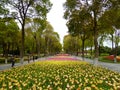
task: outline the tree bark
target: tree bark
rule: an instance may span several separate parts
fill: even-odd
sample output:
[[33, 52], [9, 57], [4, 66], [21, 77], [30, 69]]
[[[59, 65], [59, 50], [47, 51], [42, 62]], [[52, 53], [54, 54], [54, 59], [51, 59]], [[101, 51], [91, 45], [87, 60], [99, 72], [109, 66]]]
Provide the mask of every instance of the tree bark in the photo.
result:
[[82, 58], [84, 62], [84, 47], [85, 41], [86, 40], [82, 39]]
[[112, 40], [112, 49], [113, 51], [114, 43], [113, 38], [113, 34], [111, 34]]
[[98, 45], [98, 40], [97, 42], [98, 36], [97, 23], [97, 16], [96, 11], [92, 11], [94, 12], [94, 19], [93, 23], [94, 27], [93, 25], [94, 37], [94, 43], [95, 49], [94, 47], [95, 51], [94, 60], [94, 65], [97, 65], [98, 63], [99, 50]]
[[5, 63], [7, 63], [8, 56], [7, 51], [7, 44], [3, 42], [3, 55], [5, 58]]
[[20, 54], [21, 58], [21, 64], [23, 64], [24, 60], [24, 42], [25, 38], [24, 40], [25, 35], [25, 31], [24, 28], [25, 22], [23, 20], [22, 29], [22, 36], [21, 49], [21, 56]]
[[92, 48], [93, 46], [91, 44], [91, 50], [90, 48], [91, 53], [90, 51], [91, 59], [93, 54], [92, 51], [93, 51]]
[[37, 37], [37, 43], [36, 41], [37, 45], [37, 52], [39, 58], [40, 56], [40, 42]]
[[117, 38], [115, 38], [115, 48], [114, 59], [114, 63], [118, 62], [117, 61], [117, 53], [118, 47]]
[[100, 51], [101, 47], [99, 44], [99, 57], [101, 54], [101, 49]]
[[95, 49], [95, 56], [93, 57], [98, 58], [99, 54], [99, 50], [98, 46], [99, 48], [98, 44], [97, 37], [98, 39], [97, 32], [94, 37], [94, 41]]

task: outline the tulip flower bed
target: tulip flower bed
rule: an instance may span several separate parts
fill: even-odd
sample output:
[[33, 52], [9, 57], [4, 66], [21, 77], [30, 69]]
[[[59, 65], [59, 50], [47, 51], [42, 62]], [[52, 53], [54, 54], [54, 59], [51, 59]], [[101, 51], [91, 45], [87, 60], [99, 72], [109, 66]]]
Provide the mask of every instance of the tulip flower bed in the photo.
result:
[[58, 54], [55, 56], [71, 56], [68, 54]]
[[79, 61], [59, 61], [45, 60], [47, 61], [42, 61], [27, 65], [19, 67], [14, 68], [10, 70], [1, 71], [0, 74], [0, 90], [120, 90], [120, 74], [116, 72], [111, 71], [100, 67], [95, 67], [92, 65], [85, 62]]
[[114, 55], [109, 55], [111, 56], [109, 56], [104, 57], [110, 60], [114, 60]]
[[[109, 60], [114, 61], [114, 55], [109, 55], [111, 56], [107, 56], [103, 57]], [[119, 63], [120, 60], [120, 56], [117, 56], [116, 58]]]
[[71, 60], [79, 60], [73, 57], [60, 55], [61, 56], [55, 56], [47, 59], [50, 60], [68, 60], [66, 61]]

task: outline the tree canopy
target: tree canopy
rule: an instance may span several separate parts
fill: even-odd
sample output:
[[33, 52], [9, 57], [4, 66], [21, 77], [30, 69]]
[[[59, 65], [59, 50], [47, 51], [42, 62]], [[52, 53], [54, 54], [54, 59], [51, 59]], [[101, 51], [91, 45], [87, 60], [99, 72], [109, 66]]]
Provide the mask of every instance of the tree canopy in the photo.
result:
[[89, 33], [88, 36], [91, 34], [93, 34], [94, 40], [94, 44], [95, 52], [94, 56], [97, 63], [98, 59], [99, 51], [98, 39], [101, 35], [109, 30], [109, 32], [112, 32], [113, 28], [114, 27], [119, 28], [119, 19], [120, 13], [119, 15], [120, 8], [119, 1], [107, 0], [71, 0], [66, 0], [66, 2], [64, 4], [65, 11], [64, 13], [64, 17], [67, 21], [67, 24], [69, 31], [70, 34], [78, 34], [83, 33], [86, 35], [88, 34], [84, 32], [88, 32]]
[[[49, 11], [52, 5], [49, 0], [5, 0], [7, 1], [3, 0], [1, 1], [4, 2], [4, 7], [5, 5], [7, 9], [8, 7], [9, 8], [9, 16], [13, 18], [18, 20], [21, 25], [21, 31], [22, 29], [21, 35], [22, 33], [22, 37], [21, 40], [22, 38], [21, 47], [21, 63], [23, 63], [24, 57], [23, 59], [24, 53], [24, 43], [25, 37], [24, 39], [25, 35], [25, 27], [26, 19], [29, 18], [38, 17], [44, 19], [46, 19], [46, 15]], [[7, 7], [7, 4], [9, 6]]]

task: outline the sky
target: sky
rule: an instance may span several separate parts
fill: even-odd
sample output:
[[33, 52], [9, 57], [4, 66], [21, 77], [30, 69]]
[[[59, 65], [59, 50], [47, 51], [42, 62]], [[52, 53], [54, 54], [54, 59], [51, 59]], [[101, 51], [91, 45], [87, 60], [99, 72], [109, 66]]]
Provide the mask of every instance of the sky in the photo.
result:
[[50, 11], [47, 16], [47, 19], [53, 27], [55, 32], [59, 32], [58, 33], [60, 37], [60, 42], [63, 43], [63, 40], [64, 36], [68, 34], [68, 32], [67, 34], [68, 30], [66, 25], [66, 21], [63, 17], [64, 13], [63, 3], [67, 0], [50, 0], [53, 5], [51, 10]]

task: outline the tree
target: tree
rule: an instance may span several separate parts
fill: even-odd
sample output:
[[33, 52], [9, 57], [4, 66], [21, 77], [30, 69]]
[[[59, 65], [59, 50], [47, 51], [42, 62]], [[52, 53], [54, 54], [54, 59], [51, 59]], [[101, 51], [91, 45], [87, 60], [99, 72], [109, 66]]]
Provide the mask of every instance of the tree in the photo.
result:
[[67, 53], [74, 55], [78, 55], [78, 52], [80, 52], [81, 45], [81, 41], [80, 38], [76, 37], [78, 36], [73, 36], [70, 34], [65, 36], [64, 35], [63, 46], [64, 52]]
[[[0, 44], [2, 44], [3, 50], [3, 55], [4, 55], [6, 59], [6, 63], [7, 63], [8, 55], [8, 53], [9, 55], [11, 50], [9, 49], [12, 48], [12, 51], [14, 47], [15, 42], [16, 43], [17, 43], [16, 38], [18, 38], [18, 36], [19, 30], [18, 32], [19, 29], [17, 24], [14, 19], [6, 22], [0, 22], [0, 23], [2, 27], [0, 27], [0, 39], [1, 43]], [[11, 54], [14, 55], [14, 53], [12, 52]]]
[[86, 6], [87, 5], [89, 9], [89, 11], [91, 14], [93, 18], [92, 24], [93, 22], [93, 27], [92, 27], [94, 39], [95, 53], [94, 57], [95, 59], [95, 64], [97, 64], [98, 60], [99, 53], [98, 40], [99, 33], [101, 29], [99, 27], [99, 23], [98, 25], [99, 19], [102, 15], [103, 13], [109, 9], [111, 2], [106, 0], [102, 1], [104, 0], [91, 0], [91, 2], [90, 4], [87, 0]]
[[[102, 26], [106, 29], [107, 29], [107, 33], [110, 34], [111, 38], [110, 36], [110, 40], [112, 41], [112, 50], [113, 48], [113, 44], [115, 41], [115, 49], [116, 49], [117, 49], [118, 45], [119, 41], [118, 37], [119, 39], [118, 35], [119, 37], [119, 33], [115, 33], [119, 30], [116, 30], [120, 28], [120, 23], [119, 25], [120, 21], [119, 22], [120, 18], [120, 5], [119, 7], [120, 2], [118, 1], [111, 1], [112, 5], [111, 3], [112, 7], [104, 13], [101, 17], [99, 21], [100, 21]], [[116, 50], [115, 50], [114, 55], [114, 60], [116, 63], [116, 60], [117, 50]]]
[[90, 13], [89, 13], [87, 9], [83, 6], [80, 10], [76, 10], [76, 8], [69, 17], [69, 21], [67, 22], [67, 26], [69, 30], [69, 34], [70, 32], [71, 34], [80, 36], [80, 37], [82, 41], [82, 57], [84, 61], [84, 55], [85, 41], [88, 37], [89, 32], [88, 34], [88, 32], [92, 29], [90, 28], [92, 24], [91, 25], [92, 17]]
[[55, 42], [52, 40], [56, 39], [58, 43], [59, 39], [59, 36], [57, 32], [54, 32], [53, 28], [49, 22], [46, 22], [46, 27], [44, 33], [43, 31], [43, 35], [45, 42], [45, 50], [47, 55], [52, 53], [51, 52], [53, 46], [51, 45]]
[[[4, 2], [6, 1], [0, 1], [0, 15], [2, 18], [4, 14], [5, 17], [8, 13], [9, 12], [8, 9], [6, 9], [4, 5], [5, 3]], [[0, 20], [0, 21], [4, 21], [2, 20], [4, 19]]]
[[33, 34], [34, 34], [34, 33], [30, 27], [28, 28], [26, 28], [25, 31], [26, 31], [25, 34], [26, 35], [25, 40], [25, 50], [26, 54], [31, 54], [35, 52], [36, 50], [35, 46], [36, 42], [35, 42]]
[[70, 19], [71, 14], [73, 14], [75, 10], [79, 10], [79, 11], [85, 7], [85, 9], [89, 12], [87, 13], [91, 14], [92, 18], [92, 20], [90, 21], [92, 25], [90, 26], [93, 26], [89, 28], [92, 28], [91, 32], [93, 33], [94, 39], [95, 54], [94, 55], [95, 60], [95, 64], [97, 64], [99, 52], [98, 41], [99, 33], [101, 29], [100, 30], [99, 22], [100, 16], [101, 18], [103, 14], [107, 11], [111, 9], [111, 7], [115, 7], [113, 6], [117, 7], [114, 5], [117, 4], [119, 6], [116, 2], [118, 1], [106, 0], [71, 0], [73, 1], [68, 0], [66, 1], [64, 6], [66, 10], [65, 13], [65, 17], [67, 20], [71, 20]]
[[25, 37], [24, 39], [25, 35], [25, 30], [24, 25], [25, 27], [26, 19], [29, 17], [37, 17], [46, 18], [46, 15], [49, 11], [52, 5], [49, 0], [8, 0], [7, 3], [10, 9], [11, 14], [14, 18], [18, 20], [21, 25], [22, 31], [22, 35], [21, 50], [21, 63], [23, 63], [24, 59], [24, 43]]
[[46, 21], [47, 20], [38, 18], [34, 18], [32, 19], [28, 19], [26, 26], [26, 29], [31, 29], [32, 37], [34, 38], [35, 42], [36, 51], [32, 52], [33, 53], [37, 53], [39, 58], [40, 54], [40, 50], [42, 42], [40, 41], [42, 37], [42, 35], [46, 27]]
[[90, 34], [88, 40], [87, 38], [85, 44], [86, 48], [89, 48], [90, 50], [90, 54], [92, 59], [93, 57], [93, 52], [94, 42], [94, 38], [92, 34]]
[[[59, 37], [57, 32], [54, 32], [52, 36], [50, 36], [48, 41], [49, 41], [48, 49], [49, 55], [52, 55], [60, 53], [62, 49], [62, 46], [59, 39], [57, 38]], [[57, 37], [56, 38], [56, 36], [57, 36]]]

